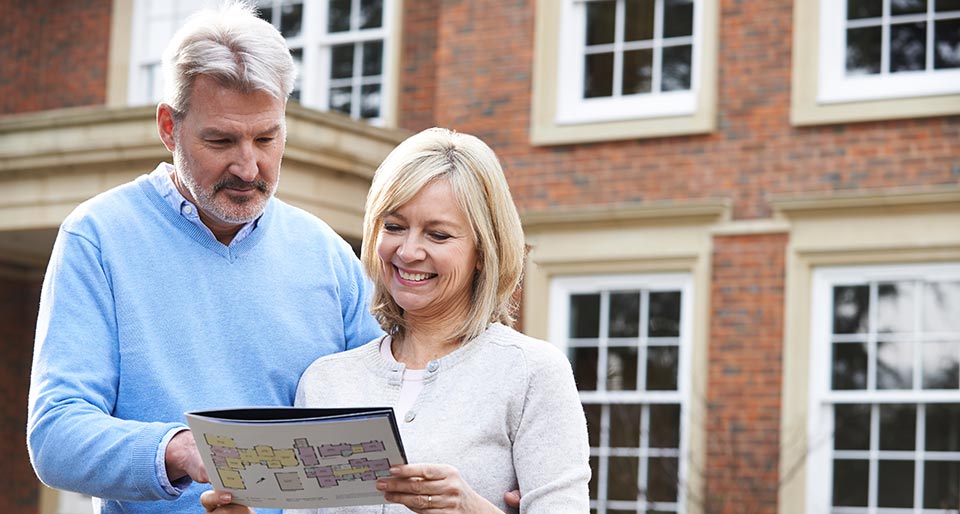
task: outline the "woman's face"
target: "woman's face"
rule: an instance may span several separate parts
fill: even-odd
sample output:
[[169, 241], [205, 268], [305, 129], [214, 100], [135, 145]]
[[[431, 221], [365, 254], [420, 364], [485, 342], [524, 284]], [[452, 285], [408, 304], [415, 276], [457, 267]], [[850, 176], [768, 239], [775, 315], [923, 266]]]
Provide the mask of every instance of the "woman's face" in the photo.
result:
[[377, 242], [377, 251], [384, 268], [382, 280], [395, 302], [404, 310], [406, 318], [429, 318], [435, 320], [458, 321], [464, 318], [469, 311], [474, 273], [478, 268], [478, 252], [469, 222], [458, 206], [448, 180], [440, 179], [429, 183], [411, 200], [383, 218], [381, 230]]

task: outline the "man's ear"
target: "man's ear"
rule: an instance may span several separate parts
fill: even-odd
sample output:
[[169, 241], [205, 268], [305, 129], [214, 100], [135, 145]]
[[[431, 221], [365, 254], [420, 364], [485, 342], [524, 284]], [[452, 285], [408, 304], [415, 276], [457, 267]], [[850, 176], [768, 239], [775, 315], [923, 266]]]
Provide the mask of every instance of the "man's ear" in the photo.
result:
[[177, 146], [173, 135], [174, 129], [173, 109], [169, 104], [163, 103], [159, 103], [156, 114], [158, 133], [163, 143], [169, 151], [173, 152]]

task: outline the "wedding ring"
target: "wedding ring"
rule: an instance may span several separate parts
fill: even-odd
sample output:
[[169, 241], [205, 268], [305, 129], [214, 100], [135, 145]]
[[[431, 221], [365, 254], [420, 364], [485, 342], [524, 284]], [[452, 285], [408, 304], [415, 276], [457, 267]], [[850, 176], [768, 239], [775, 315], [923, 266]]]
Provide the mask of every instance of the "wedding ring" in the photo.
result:
[[431, 508], [432, 498], [432, 496], [428, 495], [427, 498], [427, 508]]

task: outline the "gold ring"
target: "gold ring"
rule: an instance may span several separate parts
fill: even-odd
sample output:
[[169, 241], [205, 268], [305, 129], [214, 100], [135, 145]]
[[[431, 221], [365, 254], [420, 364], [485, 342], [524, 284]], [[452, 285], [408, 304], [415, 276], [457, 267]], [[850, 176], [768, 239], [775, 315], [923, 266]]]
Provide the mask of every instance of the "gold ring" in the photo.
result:
[[427, 498], [427, 507], [430, 508], [431, 506], [432, 500], [432, 496], [428, 495]]

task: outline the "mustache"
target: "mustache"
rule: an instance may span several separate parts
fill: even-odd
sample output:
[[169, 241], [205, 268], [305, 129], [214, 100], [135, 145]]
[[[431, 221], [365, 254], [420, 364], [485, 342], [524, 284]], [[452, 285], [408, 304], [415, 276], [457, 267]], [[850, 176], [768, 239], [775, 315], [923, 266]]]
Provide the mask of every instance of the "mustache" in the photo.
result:
[[261, 179], [257, 179], [247, 182], [235, 177], [226, 177], [217, 182], [214, 186], [214, 193], [218, 192], [225, 188], [238, 189], [247, 189], [252, 187], [263, 193], [267, 193], [269, 189], [269, 184], [265, 181]]

